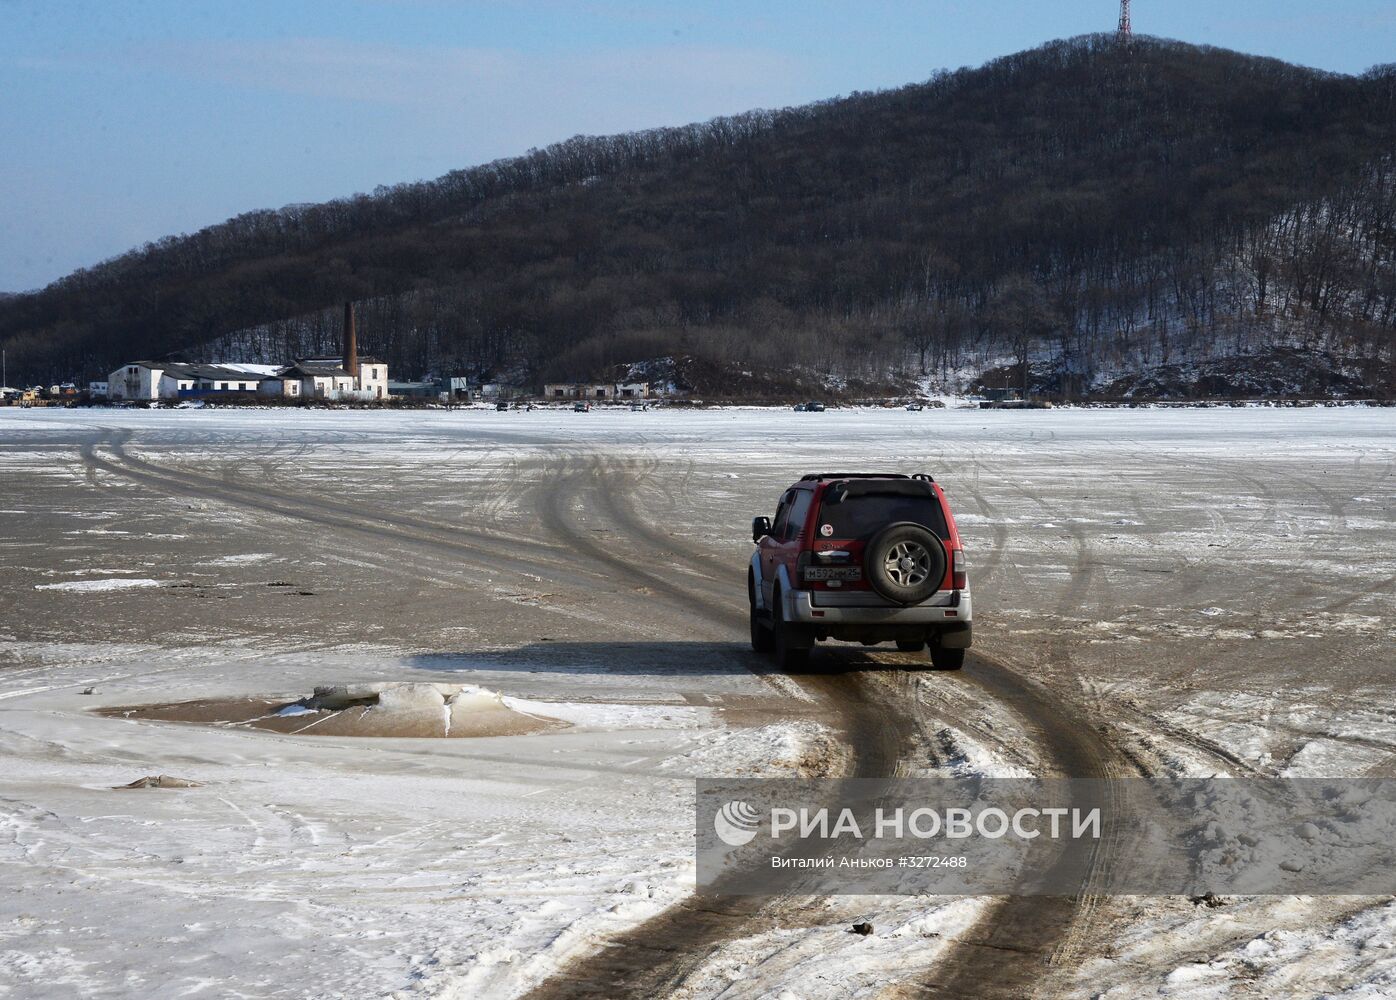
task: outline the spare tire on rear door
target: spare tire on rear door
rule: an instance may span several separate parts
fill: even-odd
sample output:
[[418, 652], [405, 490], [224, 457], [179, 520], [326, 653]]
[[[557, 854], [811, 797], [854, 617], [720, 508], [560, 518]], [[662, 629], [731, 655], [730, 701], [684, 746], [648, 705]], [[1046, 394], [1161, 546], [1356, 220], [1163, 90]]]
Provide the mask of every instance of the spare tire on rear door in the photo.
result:
[[938, 591], [945, 575], [947, 563], [944, 545], [936, 535], [921, 525], [909, 521], [887, 526], [870, 540], [864, 551], [864, 576], [874, 591], [887, 600], [902, 605], [912, 605], [925, 601]]

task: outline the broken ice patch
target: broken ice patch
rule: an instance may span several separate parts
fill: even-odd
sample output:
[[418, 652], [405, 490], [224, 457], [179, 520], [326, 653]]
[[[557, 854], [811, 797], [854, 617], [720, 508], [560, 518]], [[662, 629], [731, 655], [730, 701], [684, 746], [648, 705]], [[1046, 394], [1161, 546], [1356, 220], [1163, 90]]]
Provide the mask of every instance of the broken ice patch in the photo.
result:
[[478, 686], [432, 683], [380, 682], [318, 686], [310, 696], [294, 701], [260, 698], [238, 698], [103, 709], [100, 714], [119, 718], [202, 723], [227, 728], [252, 728], [292, 735], [415, 738], [459, 738], [520, 735], [566, 726], [562, 720], [510, 707], [501, 695]]

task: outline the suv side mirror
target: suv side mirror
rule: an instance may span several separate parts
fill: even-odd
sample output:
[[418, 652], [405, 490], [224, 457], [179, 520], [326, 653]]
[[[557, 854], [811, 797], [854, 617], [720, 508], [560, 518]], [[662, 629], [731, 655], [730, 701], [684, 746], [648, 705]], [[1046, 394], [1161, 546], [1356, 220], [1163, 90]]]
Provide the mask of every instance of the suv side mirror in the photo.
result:
[[769, 517], [760, 516], [754, 518], [752, 524], [752, 538], [753, 542], [758, 542], [764, 537], [770, 535], [772, 526], [771, 521]]

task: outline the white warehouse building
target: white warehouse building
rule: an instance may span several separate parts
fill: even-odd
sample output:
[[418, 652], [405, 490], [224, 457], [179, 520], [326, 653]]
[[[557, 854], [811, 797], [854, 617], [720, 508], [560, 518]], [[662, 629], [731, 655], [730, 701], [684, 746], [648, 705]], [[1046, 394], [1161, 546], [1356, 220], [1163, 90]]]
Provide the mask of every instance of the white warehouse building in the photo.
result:
[[278, 374], [285, 376], [299, 371], [304, 379], [301, 391], [301, 395], [324, 395], [328, 393], [353, 393], [357, 399], [380, 400], [387, 397], [387, 367], [385, 363], [373, 357], [355, 357], [352, 363], [357, 370], [352, 377], [344, 359], [334, 358], [302, 359]]
[[256, 392], [261, 381], [277, 372], [280, 366], [242, 364], [202, 364], [178, 362], [139, 361], [127, 364], [109, 374], [107, 381], [107, 396], [114, 400], [167, 400], [221, 393]]
[[299, 360], [287, 366], [219, 363], [211, 364], [142, 361], [128, 364], [109, 374], [104, 393], [112, 400], [164, 401], [232, 394], [255, 393], [264, 397], [373, 401], [387, 398], [388, 369], [385, 363], [373, 358], [357, 359], [358, 378], [351, 376], [339, 358]]
[[342, 357], [301, 358], [288, 365], [268, 365], [233, 363], [212, 364], [146, 361], [128, 363], [110, 374], [107, 380], [107, 396], [114, 400], [169, 400], [223, 394], [255, 394], [273, 398], [378, 401], [387, 399], [388, 366], [377, 358], [358, 356], [353, 303], [345, 303]]

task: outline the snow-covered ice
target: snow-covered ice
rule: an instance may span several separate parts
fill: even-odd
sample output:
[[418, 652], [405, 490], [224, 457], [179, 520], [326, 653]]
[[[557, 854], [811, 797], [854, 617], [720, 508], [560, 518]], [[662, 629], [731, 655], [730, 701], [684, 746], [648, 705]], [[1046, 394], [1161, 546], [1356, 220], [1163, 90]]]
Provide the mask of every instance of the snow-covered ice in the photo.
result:
[[[0, 754], [0, 987], [17, 996], [224, 994], [518, 996], [569, 960], [663, 909], [692, 889], [692, 777], [838, 772], [847, 748], [800, 683], [752, 671], [739, 632], [575, 553], [576, 543], [545, 531], [552, 516], [621, 559], [643, 560], [740, 615], [748, 526], [798, 474], [837, 466], [931, 471], [949, 492], [969, 547], [980, 648], [1080, 702], [1136, 762], [1165, 774], [1385, 774], [1395, 753], [1391, 594], [1396, 574], [1396, 411], [1360, 408], [986, 412], [953, 406], [944, 410], [621, 412], [0, 411]], [[1282, 897], [1232, 900], [1214, 909], [1176, 898], [1105, 901], [1081, 962], [1050, 973], [1064, 996], [1390, 995], [1390, 903]], [[872, 997], [933, 960], [989, 908], [986, 900], [831, 899], [800, 920], [725, 945], [693, 981], [692, 997]], [[316, 686], [443, 685], [550, 723], [532, 733], [447, 740], [275, 733], [232, 726], [103, 717], [100, 708], [257, 698], [297, 707], [290, 723], [323, 715], [303, 702]], [[925, 712], [915, 766], [1000, 775], [1036, 774], [1041, 764], [1011, 709], [925, 673], [906, 690]], [[616, 511], [569, 498], [554, 510], [538, 487], [565, 473], [619, 485]], [[139, 464], [214, 480], [197, 495], [133, 476]], [[201, 787], [113, 791], [134, 778], [163, 772]], [[688, 566], [682, 552], [700, 548], [732, 573], [727, 577]], [[446, 699], [419, 694], [402, 708], [445, 716]], [[654, 534], [625, 533], [625, 504]], [[861, 918], [879, 928], [869, 939], [846, 933]]]
[[164, 581], [146, 578], [132, 578], [122, 577], [91, 580], [69, 581], [51, 584], [39, 584], [34, 586], [35, 590], [81, 592], [102, 592], [164, 586]]

